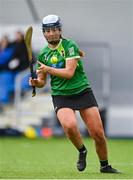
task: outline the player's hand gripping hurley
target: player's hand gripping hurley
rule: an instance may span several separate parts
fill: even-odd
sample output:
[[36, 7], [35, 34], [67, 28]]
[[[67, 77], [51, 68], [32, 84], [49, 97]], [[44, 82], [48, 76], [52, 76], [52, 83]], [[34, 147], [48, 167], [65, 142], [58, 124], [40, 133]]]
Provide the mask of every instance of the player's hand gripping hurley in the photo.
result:
[[[28, 58], [30, 66], [31, 78], [34, 79], [35, 78], [35, 74], [34, 70], [33, 66], [34, 68], [34, 61], [32, 57], [32, 48], [31, 44], [32, 38], [33, 29], [30, 25], [26, 31], [24, 39], [25, 40], [25, 44], [27, 49], [28, 54]], [[32, 86], [33, 90], [32, 92], [32, 96], [33, 98], [36, 94], [36, 91], [35, 86]]]

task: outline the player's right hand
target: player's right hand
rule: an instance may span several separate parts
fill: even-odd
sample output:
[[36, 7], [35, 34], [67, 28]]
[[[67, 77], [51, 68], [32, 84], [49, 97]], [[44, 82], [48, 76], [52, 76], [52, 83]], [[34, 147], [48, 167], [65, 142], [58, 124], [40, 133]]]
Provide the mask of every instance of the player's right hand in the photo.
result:
[[32, 79], [30, 76], [29, 81], [29, 85], [32, 86], [37, 86], [38, 84], [38, 79]]

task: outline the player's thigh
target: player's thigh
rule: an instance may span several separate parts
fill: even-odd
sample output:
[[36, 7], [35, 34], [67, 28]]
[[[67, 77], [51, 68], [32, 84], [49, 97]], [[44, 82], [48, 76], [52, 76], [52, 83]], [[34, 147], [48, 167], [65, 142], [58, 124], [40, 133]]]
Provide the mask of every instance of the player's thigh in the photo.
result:
[[96, 134], [102, 134], [100, 135], [104, 134], [104, 132], [102, 122], [99, 111], [97, 107], [91, 107], [93, 108], [89, 108], [81, 110], [80, 111], [81, 116], [83, 120], [87, 126], [88, 129], [91, 135], [94, 136]]
[[76, 127], [77, 126], [77, 122], [75, 114], [75, 111], [69, 108], [62, 108], [58, 110], [57, 115], [58, 118], [60, 122], [63, 127], [68, 128]]

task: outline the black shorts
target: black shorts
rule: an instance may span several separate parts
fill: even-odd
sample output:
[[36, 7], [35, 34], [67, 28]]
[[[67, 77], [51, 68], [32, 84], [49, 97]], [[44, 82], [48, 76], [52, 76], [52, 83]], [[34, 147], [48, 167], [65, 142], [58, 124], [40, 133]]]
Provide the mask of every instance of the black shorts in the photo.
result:
[[80, 94], [65, 96], [67, 95], [55, 95], [57, 96], [52, 95], [52, 99], [55, 111], [57, 113], [58, 110], [62, 108], [70, 108], [74, 110], [78, 110], [92, 107], [98, 107], [98, 105], [92, 90], [91, 88], [88, 88], [86, 89], [79, 93]]

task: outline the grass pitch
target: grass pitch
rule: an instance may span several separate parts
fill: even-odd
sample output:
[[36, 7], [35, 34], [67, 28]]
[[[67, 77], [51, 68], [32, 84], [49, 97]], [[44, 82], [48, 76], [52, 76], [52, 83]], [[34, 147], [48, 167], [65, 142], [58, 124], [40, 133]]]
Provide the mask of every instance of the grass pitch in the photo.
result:
[[120, 174], [101, 174], [99, 171], [99, 162], [95, 150], [93, 141], [87, 138], [84, 139], [85, 144], [88, 148], [87, 167], [85, 171], [81, 172], [77, 171], [76, 166], [77, 156], [78, 158], [78, 153], [76, 150], [66, 138], [59, 138], [45, 139], [39, 138], [31, 140], [26, 138], [8, 138], [4, 138], [0, 138], [0, 179], [60, 179], [133, 179], [133, 140], [108, 140], [109, 156], [109, 161], [113, 167], [118, 169], [124, 173]]

